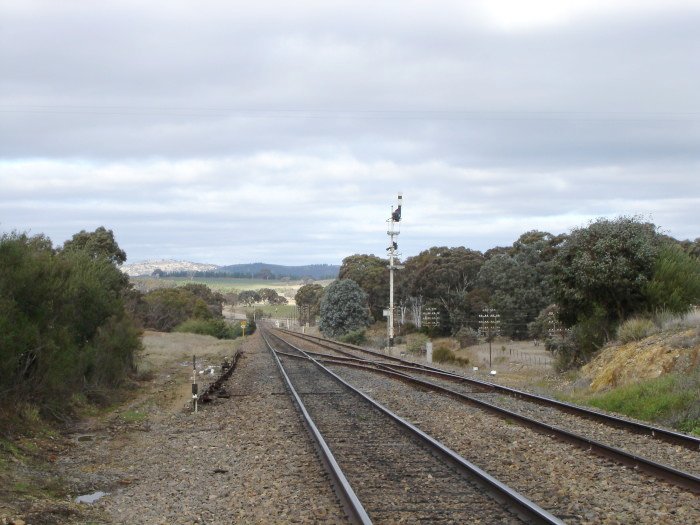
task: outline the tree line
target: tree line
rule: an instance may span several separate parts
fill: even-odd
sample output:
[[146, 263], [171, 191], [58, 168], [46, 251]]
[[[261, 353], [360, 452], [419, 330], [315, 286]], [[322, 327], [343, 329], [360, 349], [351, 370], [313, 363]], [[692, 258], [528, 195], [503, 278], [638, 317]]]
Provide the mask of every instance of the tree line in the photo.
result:
[[[56, 248], [46, 236], [13, 232], [0, 236], [0, 418], [17, 412], [17, 406], [37, 407], [42, 415], [58, 419], [68, 418], [74, 406], [86, 400], [99, 403], [108, 401], [116, 390], [124, 385], [135, 370], [135, 355], [140, 350], [142, 329], [191, 332], [229, 339], [241, 336], [241, 325], [227, 323], [222, 316], [225, 297], [202, 284], [191, 283], [175, 288], [162, 288], [143, 293], [133, 289], [128, 277], [118, 267], [126, 261], [126, 253], [117, 245], [112, 231], [99, 226], [94, 232], [81, 231]], [[253, 331], [255, 326], [251, 319], [245, 331]]]
[[79, 232], [61, 246], [55, 247], [47, 236], [13, 232], [0, 236], [0, 396], [2, 405], [15, 407], [19, 403], [40, 407], [44, 415], [62, 418], [76, 395], [99, 401], [106, 398], [111, 389], [119, 387], [133, 369], [135, 352], [140, 348], [140, 327], [129, 314], [126, 306], [130, 299], [129, 279], [117, 266], [126, 261], [126, 254], [118, 246], [111, 231], [102, 227], [93, 232]]
[[[565, 367], [581, 363], [614, 334], [617, 326], [626, 319], [638, 315], [648, 315], [662, 310], [680, 314], [700, 303], [700, 238], [693, 241], [679, 241], [661, 233], [656, 225], [634, 217], [619, 217], [615, 219], [600, 219], [561, 236], [541, 231], [527, 231], [510, 246], [493, 248], [484, 252], [463, 247], [433, 247], [405, 260], [404, 269], [397, 272], [395, 290], [396, 318], [405, 329], [421, 329], [434, 335], [454, 335], [478, 331], [481, 312], [488, 306], [500, 313], [500, 334], [515, 339], [538, 338], [546, 339], [550, 349], [558, 353]], [[366, 297], [366, 307], [374, 321], [381, 321], [388, 302], [388, 260], [374, 255], [356, 254], [343, 259], [338, 279], [355, 281]], [[302, 287], [297, 295], [297, 304], [306, 305], [307, 310], [320, 313], [324, 295], [310, 294], [311, 288]], [[434, 322], [425, 326], [426, 311], [433, 313]], [[559, 330], [560, 338], [550, 337], [552, 327]]]

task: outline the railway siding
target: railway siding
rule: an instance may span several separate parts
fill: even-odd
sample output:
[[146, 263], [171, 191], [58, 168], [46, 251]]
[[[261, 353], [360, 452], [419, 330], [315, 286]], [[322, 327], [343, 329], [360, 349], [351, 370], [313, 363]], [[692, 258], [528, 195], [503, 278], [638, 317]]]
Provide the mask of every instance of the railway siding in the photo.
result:
[[433, 523], [522, 523], [518, 518], [484, 493], [483, 489], [443, 461], [439, 460], [416, 439], [360, 397], [341, 385], [308, 360], [292, 358], [281, 354], [280, 360], [308, 410], [373, 521], [380, 523], [410, 523], [427, 521]]
[[549, 439], [526, 428], [505, 422], [501, 419], [441, 395], [411, 387], [400, 381], [378, 376], [372, 373], [340, 366], [330, 366], [341, 376], [449, 446], [568, 523], [692, 523], [700, 520], [700, 497], [605, 459], [593, 456], [578, 448]]

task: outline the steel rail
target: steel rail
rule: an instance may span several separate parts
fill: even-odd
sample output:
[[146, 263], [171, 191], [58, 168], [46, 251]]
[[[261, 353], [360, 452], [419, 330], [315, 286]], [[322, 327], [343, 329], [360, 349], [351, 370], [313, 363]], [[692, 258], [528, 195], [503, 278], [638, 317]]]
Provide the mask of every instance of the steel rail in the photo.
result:
[[700, 477], [664, 464], [653, 461], [643, 457], [574, 433], [498, 406], [488, 402], [428, 381], [406, 374], [392, 370], [382, 363], [356, 363], [348, 360], [324, 357], [318, 360], [329, 363], [356, 368], [381, 374], [425, 387], [437, 392], [443, 393], [493, 413], [505, 419], [512, 419], [542, 434], [555, 437], [601, 456], [640, 470], [678, 486], [696, 493], [700, 493]]
[[333, 341], [306, 334], [302, 334], [286, 330], [279, 330], [304, 339], [308, 339], [320, 346], [348, 355], [344, 351], [333, 348], [330, 344], [351, 348], [377, 357], [394, 361], [400, 361], [402, 365], [384, 365], [400, 368], [405, 368], [418, 372], [455, 381], [464, 382], [487, 391], [495, 391], [517, 398], [521, 398], [542, 405], [551, 406], [568, 413], [594, 420], [604, 422], [609, 425], [650, 436], [657, 439], [686, 447], [692, 450], [700, 450], [700, 438], [671, 430], [626, 419], [616, 416], [595, 411], [587, 408], [490, 382], [468, 377], [434, 367], [420, 364], [392, 356], [385, 356], [384, 354], [350, 344]]
[[490, 403], [450, 389], [434, 383], [392, 370], [383, 369], [384, 365], [363, 366], [341, 361], [336, 361], [337, 365], [344, 366], [362, 367], [367, 370], [373, 370], [392, 377], [399, 377], [405, 380], [460, 399], [479, 406], [507, 419], [514, 419], [531, 428], [544, 434], [553, 434], [564, 441], [571, 443], [600, 455], [646, 472], [671, 483], [696, 493], [700, 494], [700, 477], [690, 473], [648, 459], [585, 437], [555, 426], [547, 424]]
[[[488, 489], [491, 494], [496, 500], [509, 506], [511, 510], [530, 523], [539, 524], [551, 524], [564, 525], [563, 521], [540, 507], [536, 504], [481, 469], [412, 424], [399, 416], [350, 384], [304, 351], [273, 333], [272, 335], [299, 352], [327, 374], [356, 394], [418, 438], [432, 450], [451, 463], [461, 471]], [[269, 348], [275, 353], [280, 351], [274, 349], [266, 339]]]
[[261, 329], [261, 334], [276, 363], [285, 382], [294, 400], [302, 415], [303, 422], [321, 456], [323, 464], [335, 482], [336, 491], [344, 508], [353, 522], [365, 525], [370, 525], [372, 522], [363, 506], [336, 460], [327, 443], [318, 429], [293, 385], [275, 351], [266, 336], [265, 331]]

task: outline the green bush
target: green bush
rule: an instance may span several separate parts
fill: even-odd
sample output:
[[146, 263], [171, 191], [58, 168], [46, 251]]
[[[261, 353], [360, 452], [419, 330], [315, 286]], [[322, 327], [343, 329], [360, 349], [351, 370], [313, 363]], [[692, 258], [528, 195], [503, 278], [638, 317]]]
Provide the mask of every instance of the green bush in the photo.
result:
[[71, 401], [77, 393], [104, 400], [106, 391], [119, 385], [133, 368], [134, 352], [140, 348], [140, 333], [133, 321], [125, 312], [125, 298], [129, 290], [128, 279], [115, 265], [126, 257], [113, 240], [112, 232], [100, 227], [95, 233], [82, 232], [64, 244], [64, 249], [55, 249], [47, 237], [13, 233], [0, 236], [0, 390], [3, 401], [13, 404], [20, 399], [38, 407], [42, 414], [62, 418], [71, 411]]
[[145, 304], [144, 315], [142, 322], [145, 327], [160, 331], [170, 331], [180, 324], [191, 318], [206, 319], [211, 319], [215, 316], [205, 301], [191, 290], [184, 288], [160, 288], [149, 292], [143, 296], [143, 300]]
[[700, 260], [684, 251], [679, 245], [668, 243], [662, 247], [654, 264], [654, 273], [651, 279], [644, 285], [644, 291], [650, 311], [666, 310], [678, 314], [688, 313], [700, 300]]
[[433, 361], [440, 363], [450, 363], [455, 361], [456, 357], [454, 353], [449, 349], [445, 347], [439, 347], [433, 351]]
[[319, 328], [324, 335], [332, 337], [338, 337], [352, 331], [362, 330], [370, 325], [372, 321], [367, 305], [367, 295], [356, 282], [350, 279], [343, 279], [332, 282], [325, 290], [320, 303], [320, 313]]
[[365, 330], [355, 330], [351, 331], [340, 337], [340, 341], [351, 344], [358, 345], [363, 344], [366, 340]]
[[624, 344], [634, 341], [638, 341], [656, 333], [658, 333], [659, 330], [657, 326], [652, 320], [638, 317], [633, 317], [624, 322], [618, 327], [617, 334], [618, 341]]
[[564, 371], [579, 366], [588, 362], [595, 352], [601, 348], [609, 336], [612, 327], [602, 308], [595, 308], [592, 313], [587, 316], [582, 316], [563, 338], [555, 336], [545, 339], [545, 348], [555, 354], [555, 370]]
[[457, 357], [453, 351], [446, 347], [441, 346], [433, 351], [433, 361], [439, 363], [446, 363], [464, 365], [468, 364], [469, 360], [466, 358]]
[[219, 339], [234, 339], [242, 335], [242, 330], [240, 325], [231, 325], [221, 319], [199, 319], [193, 318], [185, 321], [177, 326], [174, 330], [176, 332], [182, 332], [213, 336]]
[[467, 326], [463, 326], [455, 335], [455, 337], [459, 343], [461, 348], [464, 348], [473, 345], [477, 344], [478, 340], [478, 335], [476, 331], [472, 328]]
[[420, 333], [408, 334], [405, 339], [406, 341], [407, 351], [414, 354], [420, 354], [424, 348], [429, 339], [425, 334]]

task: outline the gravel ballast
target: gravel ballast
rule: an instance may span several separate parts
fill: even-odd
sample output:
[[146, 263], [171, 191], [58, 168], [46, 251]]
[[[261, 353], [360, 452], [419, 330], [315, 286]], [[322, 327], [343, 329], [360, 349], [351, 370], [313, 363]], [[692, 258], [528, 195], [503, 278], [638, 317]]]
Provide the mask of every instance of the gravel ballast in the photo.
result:
[[64, 460], [64, 468], [94, 473], [95, 489], [109, 493], [93, 505], [104, 511], [116, 523], [178, 524], [191, 523], [223, 524], [238, 523], [343, 523], [347, 519], [283, 384], [276, 366], [258, 334], [242, 345], [243, 355], [226, 387], [232, 396], [204, 406], [197, 415], [181, 409], [143, 426], [142, 431], [124, 432], [117, 436], [96, 436], [95, 440], [78, 444]]
[[604, 524], [650, 523], [700, 523], [700, 499], [696, 495], [587, 452], [579, 448], [563, 443], [450, 398], [410, 386], [402, 382], [372, 373], [335, 365], [330, 367], [355, 386], [493, 475], [568, 523]]

